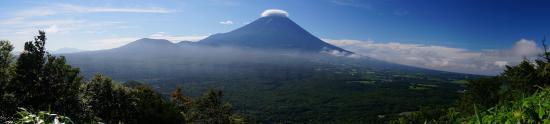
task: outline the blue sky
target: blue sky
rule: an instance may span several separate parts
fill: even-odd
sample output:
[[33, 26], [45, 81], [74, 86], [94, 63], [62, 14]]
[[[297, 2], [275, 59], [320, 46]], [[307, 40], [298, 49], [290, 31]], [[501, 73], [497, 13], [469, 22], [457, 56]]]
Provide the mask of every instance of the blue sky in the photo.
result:
[[[307, 30], [330, 43], [340, 43], [344, 40], [358, 41], [372, 44], [368, 48], [360, 48], [355, 45], [346, 47], [363, 51], [377, 45], [384, 50], [394, 50], [395, 47], [388, 47], [397, 43], [398, 50], [409, 48], [416, 50], [434, 46], [452, 49], [447, 58], [435, 58], [443, 64], [457, 61], [456, 58], [469, 59], [464, 53], [472, 53], [479, 54], [476, 59], [481, 59], [488, 54], [507, 54], [514, 50], [529, 53], [521, 48], [515, 48], [536, 44], [545, 35], [550, 35], [550, 4], [544, 1], [492, 0], [420, 0], [416, 1], [406, 0], [248, 0], [154, 0], [149, 1], [133, 0], [77, 0], [73, 1], [19, 0], [2, 0], [0, 4], [0, 39], [9, 40], [17, 46], [16, 50], [21, 50], [23, 42], [31, 39], [38, 29], [46, 30], [49, 38], [48, 47], [53, 50], [65, 47], [69, 47], [90, 50], [104, 49], [117, 47], [136, 39], [145, 37], [170, 39], [175, 42], [182, 40], [198, 40], [212, 34], [227, 32], [242, 26], [260, 17], [260, 13], [267, 9], [280, 9], [288, 12], [290, 18]], [[511, 56], [497, 57], [483, 62], [501, 66], [504, 60], [508, 64], [515, 63], [518, 56]], [[430, 62], [418, 61], [403, 64], [439, 69], [425, 64]], [[459, 70], [458, 72], [475, 72], [480, 70]], [[488, 73], [496, 73], [499, 69], [490, 69]], [[411, 58], [411, 61], [420, 59], [425, 60], [431, 58]], [[426, 54], [441, 54], [430, 50]], [[393, 51], [397, 54], [404, 51]], [[541, 46], [534, 46], [535, 50]]]

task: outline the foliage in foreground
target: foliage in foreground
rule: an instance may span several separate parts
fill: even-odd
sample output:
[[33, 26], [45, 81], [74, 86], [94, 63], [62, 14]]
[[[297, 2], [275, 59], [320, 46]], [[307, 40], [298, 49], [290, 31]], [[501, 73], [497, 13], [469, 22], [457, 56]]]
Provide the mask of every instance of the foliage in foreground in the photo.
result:
[[41, 111], [36, 114], [30, 112], [23, 108], [19, 108], [21, 109], [18, 113], [20, 117], [19, 119], [14, 122], [17, 124], [61, 124], [59, 123], [68, 124], [74, 124], [74, 122], [69, 118], [65, 116], [49, 113], [50, 112]]
[[506, 104], [499, 105], [495, 107], [489, 109], [484, 112], [477, 113], [475, 116], [468, 119], [470, 123], [480, 122], [485, 123], [495, 123], [499, 124], [504, 123], [522, 123], [527, 124], [542, 123], [547, 124], [545, 123], [550, 123], [550, 88], [546, 88], [537, 93], [536, 93], [529, 97], [516, 101]]

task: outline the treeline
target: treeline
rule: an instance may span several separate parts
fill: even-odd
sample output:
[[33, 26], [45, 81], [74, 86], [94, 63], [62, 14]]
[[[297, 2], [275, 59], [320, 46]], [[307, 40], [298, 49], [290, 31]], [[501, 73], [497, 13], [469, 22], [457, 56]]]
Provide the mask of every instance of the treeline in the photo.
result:
[[493, 124], [508, 123], [526, 123], [533, 124], [550, 123], [550, 52], [546, 51], [547, 47], [543, 39], [544, 52], [540, 57], [534, 60], [524, 59], [520, 64], [513, 66], [507, 66], [503, 73], [494, 77], [471, 80], [466, 84], [466, 89], [461, 99], [457, 101], [454, 105], [448, 106], [432, 106], [422, 107], [419, 111], [408, 114], [404, 114], [389, 122], [402, 124], [411, 123], [487, 123]]
[[[194, 99], [182, 94], [180, 87], [172, 93], [169, 99], [154, 91], [151, 87], [135, 81], [129, 81], [125, 83], [118, 83], [103, 75], [97, 73], [91, 80], [87, 81], [80, 75], [79, 69], [66, 64], [65, 58], [50, 55], [45, 48], [46, 39], [45, 32], [39, 30], [39, 35], [35, 37], [33, 41], [25, 42], [24, 50], [16, 59], [12, 54], [13, 47], [9, 41], [0, 41], [0, 122], [7, 123], [36, 123], [33, 121], [44, 121], [49, 122], [54, 120], [49, 116], [68, 118], [63, 120], [67, 122], [82, 123], [102, 122], [107, 123], [244, 123], [247, 118], [231, 113], [231, 105], [222, 101], [223, 92], [216, 90], [210, 90], [201, 97]], [[45, 118], [29, 118], [38, 115]], [[43, 113], [56, 113], [54, 115]]]

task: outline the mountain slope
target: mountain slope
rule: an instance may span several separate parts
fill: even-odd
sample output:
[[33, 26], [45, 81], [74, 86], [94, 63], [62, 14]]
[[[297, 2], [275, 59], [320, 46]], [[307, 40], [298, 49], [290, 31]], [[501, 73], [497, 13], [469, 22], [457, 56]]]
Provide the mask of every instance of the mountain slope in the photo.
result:
[[137, 40], [120, 47], [112, 49], [110, 50], [114, 51], [118, 51], [123, 52], [121, 51], [128, 52], [146, 52], [159, 51], [170, 50], [179, 49], [178, 45], [175, 44], [167, 40], [163, 39], [157, 39], [143, 38], [138, 40]]
[[85, 50], [75, 48], [63, 47], [65, 48], [61, 48], [53, 51], [50, 51], [50, 53], [55, 54], [60, 54], [69, 53], [73, 53], [85, 51]]

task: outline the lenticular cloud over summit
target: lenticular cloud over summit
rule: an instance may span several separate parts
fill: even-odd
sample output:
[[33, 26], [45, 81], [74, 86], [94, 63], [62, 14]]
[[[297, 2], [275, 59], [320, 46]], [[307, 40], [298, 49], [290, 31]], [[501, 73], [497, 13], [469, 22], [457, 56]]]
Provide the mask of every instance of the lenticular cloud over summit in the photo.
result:
[[265, 10], [261, 15], [261, 17], [272, 16], [277, 16], [288, 17], [289, 14], [286, 11], [278, 9], [267, 9], [269, 10]]

